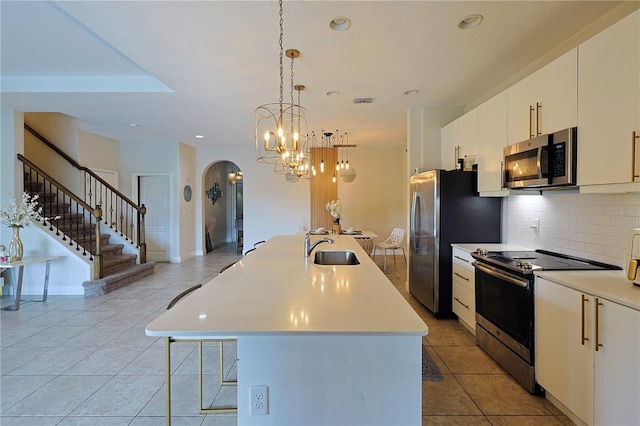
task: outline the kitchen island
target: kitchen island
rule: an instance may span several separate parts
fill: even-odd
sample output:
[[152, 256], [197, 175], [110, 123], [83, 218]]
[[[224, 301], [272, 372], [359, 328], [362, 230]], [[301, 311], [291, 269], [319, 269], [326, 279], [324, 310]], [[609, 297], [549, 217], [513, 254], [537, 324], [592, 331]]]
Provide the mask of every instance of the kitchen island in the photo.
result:
[[[429, 331], [425, 324], [355, 240], [348, 236], [334, 235], [335, 244], [321, 243], [308, 259], [304, 257], [304, 235], [274, 237], [254, 252], [191, 294], [147, 326], [146, 333], [151, 336], [191, 339], [237, 338], [238, 369], [238, 424], [281, 425], [322, 424], [372, 425], [377, 424], [421, 425], [421, 338]], [[315, 265], [312, 257], [317, 250], [351, 250], [357, 255], [361, 264], [345, 266]], [[250, 387], [268, 385], [268, 415], [250, 415]], [[323, 237], [311, 236], [312, 243]]]

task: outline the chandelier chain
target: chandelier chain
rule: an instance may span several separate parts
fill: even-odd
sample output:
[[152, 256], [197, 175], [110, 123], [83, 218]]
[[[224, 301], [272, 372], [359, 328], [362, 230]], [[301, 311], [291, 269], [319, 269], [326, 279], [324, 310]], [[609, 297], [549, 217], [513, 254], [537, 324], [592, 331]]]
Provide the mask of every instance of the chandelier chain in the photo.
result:
[[279, 13], [280, 20], [279, 21], [280, 29], [279, 40], [280, 52], [279, 56], [280, 78], [280, 98], [279, 96], [280, 109], [282, 112], [283, 96], [284, 77], [283, 64], [283, 52], [284, 54], [283, 45], [283, 0], [280, 0], [279, 3], [280, 8]]

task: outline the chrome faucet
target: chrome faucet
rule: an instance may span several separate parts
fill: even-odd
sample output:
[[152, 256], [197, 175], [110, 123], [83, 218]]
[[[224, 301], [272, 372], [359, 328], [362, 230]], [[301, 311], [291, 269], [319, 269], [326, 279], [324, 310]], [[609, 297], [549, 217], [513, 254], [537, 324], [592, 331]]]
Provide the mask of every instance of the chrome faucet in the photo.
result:
[[311, 232], [307, 232], [304, 242], [305, 256], [307, 259], [311, 254], [311, 253], [315, 247], [321, 243], [326, 242], [330, 244], [334, 244], [334, 240], [330, 238], [323, 238], [317, 241], [312, 245], [310, 243], [310, 238]]

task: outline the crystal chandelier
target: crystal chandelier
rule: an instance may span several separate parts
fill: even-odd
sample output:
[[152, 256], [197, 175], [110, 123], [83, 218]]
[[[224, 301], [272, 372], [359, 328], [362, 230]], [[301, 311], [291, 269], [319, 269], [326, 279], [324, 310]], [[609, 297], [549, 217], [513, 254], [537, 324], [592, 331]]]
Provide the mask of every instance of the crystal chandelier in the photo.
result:
[[304, 136], [306, 138], [306, 110], [300, 105], [293, 102], [293, 60], [299, 56], [299, 51], [293, 49], [287, 50], [287, 57], [291, 57], [291, 103], [285, 103], [283, 99], [284, 77], [283, 58], [284, 54], [283, 43], [283, 1], [279, 0], [279, 27], [280, 25], [279, 44], [280, 49], [279, 60], [280, 81], [279, 92], [279, 102], [262, 105], [256, 108], [256, 132], [255, 141], [257, 161], [263, 163], [275, 165], [276, 170], [280, 170], [282, 164], [290, 162], [293, 158], [297, 162], [302, 155], [301, 144], [301, 131], [305, 131]]

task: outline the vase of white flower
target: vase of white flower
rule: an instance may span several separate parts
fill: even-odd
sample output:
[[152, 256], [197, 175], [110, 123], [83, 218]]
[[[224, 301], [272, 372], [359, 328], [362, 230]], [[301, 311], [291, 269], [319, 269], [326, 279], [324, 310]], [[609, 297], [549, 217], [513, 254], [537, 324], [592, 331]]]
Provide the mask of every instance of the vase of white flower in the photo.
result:
[[14, 261], [21, 260], [23, 255], [23, 245], [20, 236], [20, 228], [31, 225], [31, 218], [38, 220], [42, 219], [49, 220], [41, 216], [42, 210], [37, 201], [38, 195], [31, 196], [24, 192], [19, 203], [14, 197], [10, 206], [4, 206], [0, 208], [0, 223], [11, 227], [13, 231], [13, 237], [9, 245], [9, 261]]
[[8, 248], [9, 252], [9, 261], [12, 262], [21, 260], [23, 256], [23, 244], [20, 238], [20, 226], [12, 226], [13, 236]]
[[338, 198], [337, 200], [333, 200], [329, 202], [325, 206], [325, 211], [329, 211], [333, 219], [333, 232], [338, 234], [342, 232], [340, 224], [340, 220], [342, 215], [341, 212], [341, 202]]

